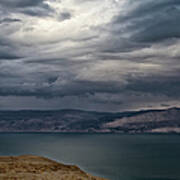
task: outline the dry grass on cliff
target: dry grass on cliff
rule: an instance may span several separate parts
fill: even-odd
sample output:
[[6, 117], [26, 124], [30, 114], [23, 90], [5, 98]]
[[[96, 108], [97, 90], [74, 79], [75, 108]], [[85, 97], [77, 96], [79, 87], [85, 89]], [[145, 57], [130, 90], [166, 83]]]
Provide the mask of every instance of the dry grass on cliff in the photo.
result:
[[94, 177], [90, 175], [89, 175], [81, 170], [76, 166], [68, 165], [64, 165], [48, 159], [46, 158], [34, 156], [19, 156], [17, 157], [0, 157], [0, 180], [105, 180], [102, 178]]

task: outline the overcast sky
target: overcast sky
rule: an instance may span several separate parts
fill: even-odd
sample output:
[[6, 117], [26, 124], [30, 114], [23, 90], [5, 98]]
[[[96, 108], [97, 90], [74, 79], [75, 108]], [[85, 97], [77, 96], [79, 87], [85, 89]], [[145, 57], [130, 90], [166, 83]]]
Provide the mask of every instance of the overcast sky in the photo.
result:
[[163, 108], [173, 106], [179, 106], [180, 102], [180, 8], [180, 0], [0, 0], [0, 109], [66, 109], [64, 108], [104, 111], [119, 111], [151, 108]]

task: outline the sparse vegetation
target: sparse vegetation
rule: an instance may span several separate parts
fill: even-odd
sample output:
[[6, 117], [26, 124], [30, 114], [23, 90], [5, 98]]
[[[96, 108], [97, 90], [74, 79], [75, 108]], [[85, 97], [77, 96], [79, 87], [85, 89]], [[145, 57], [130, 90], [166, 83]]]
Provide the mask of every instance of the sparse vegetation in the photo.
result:
[[0, 157], [0, 179], [3, 180], [105, 180], [102, 178], [94, 177], [84, 172], [76, 166], [70, 165], [64, 165], [48, 159], [46, 158], [34, 156], [30, 156], [26, 155], [28, 156], [22, 156], [14, 157], [8, 156], [10, 157]]

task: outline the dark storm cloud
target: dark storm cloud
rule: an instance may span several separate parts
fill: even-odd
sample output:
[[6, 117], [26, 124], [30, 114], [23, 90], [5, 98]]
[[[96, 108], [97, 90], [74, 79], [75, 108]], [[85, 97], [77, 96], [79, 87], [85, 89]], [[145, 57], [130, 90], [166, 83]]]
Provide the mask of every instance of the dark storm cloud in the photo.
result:
[[124, 8], [123, 13], [121, 10], [118, 16], [117, 14], [113, 19], [112, 22], [108, 24], [104, 29], [110, 31], [110, 34], [101, 48], [103, 52], [124, 52], [133, 51], [144, 47], [148, 48], [154, 43], [158, 43], [175, 38], [180, 38], [180, 24], [178, 20], [180, 17], [180, 1], [176, 0], [158, 0], [160, 1], [150, 0], [144, 1], [138, 0], [132, 1], [134, 0], [127, 0], [123, 8]]
[[[34, 96], [44, 98], [56, 97], [73, 96], [84, 96], [93, 95], [98, 92], [103, 93], [117, 93], [120, 91], [121, 87], [117, 82], [96, 82], [75, 80], [66, 80], [68, 79], [66, 76], [65, 80], [62, 73], [62, 75], [58, 75], [57, 73], [42, 73], [30, 74], [24, 78], [21, 78], [21, 75], [17, 74], [14, 74], [10, 72], [9, 73], [7, 69], [4, 69], [4, 72], [0, 73], [1, 78], [0, 79], [0, 85], [1, 83], [0, 92], [0, 96], [11, 96], [9, 95], [18, 96]], [[68, 82], [64, 83], [63, 83], [64, 80]]]
[[[180, 24], [178, 20], [180, 17], [180, 1], [176, 0], [161, 0], [157, 1], [153, 0], [144, 1], [138, 0], [134, 1], [132, 0], [128, 0], [125, 4], [123, 13], [121, 13], [113, 18], [113, 21], [109, 24], [111, 33], [112, 41], [109, 40], [107, 44], [107, 48], [105, 48], [104, 52], [110, 52], [112, 56], [112, 59], [118, 59], [118, 57], [113, 55], [113, 53], [126, 52], [130, 52], [132, 56], [129, 59], [129, 55], [124, 56], [121, 53], [119, 56], [127, 59], [133, 61], [145, 62], [146, 59], [151, 59], [152, 63], [157, 63], [161, 62], [164, 67], [172, 62], [174, 66], [179, 65], [179, 56], [178, 54], [173, 57], [169, 57], [169, 54], [164, 51], [164, 54], [156, 54], [156, 50], [154, 49], [152, 54], [145, 53], [139, 57], [135, 54], [135, 52], [133, 56], [133, 51], [140, 49], [147, 48], [151, 48], [155, 44], [159, 43], [159, 48], [166, 49], [166, 47], [174, 44], [174, 48], [178, 48], [175, 44], [179, 45], [179, 41], [174, 41], [174, 39], [180, 38]], [[137, 75], [134, 77], [128, 74], [129, 77], [127, 78], [128, 84], [124, 90], [134, 92], [149, 93], [154, 95], [165, 95], [171, 97], [180, 97], [180, 85], [179, 87], [180, 68], [177, 66], [177, 70], [171, 69], [171, 65], [161, 75], [161, 73], [153, 75], [153, 69], [151, 74], [145, 77]], [[106, 53], [103, 57], [107, 58]]]
[[108, 53], [112, 53], [129, 52], [134, 51], [138, 49], [144, 48], [145, 47], [149, 47], [149, 45], [147, 44], [141, 44], [135, 41], [133, 41], [130, 39], [128, 39], [121, 37], [121, 33], [117, 32], [119, 33], [116, 32], [114, 35], [114, 33], [112, 34], [106, 39], [104, 44], [99, 48], [102, 51], [100, 52]]
[[[14, 44], [13, 46], [13, 43], [7, 39], [5, 38], [1, 38], [0, 36], [0, 61], [5, 60], [11, 60], [15, 59], [13, 60], [20, 58], [21, 56], [16, 53], [16, 48]], [[9, 23], [9, 20], [8, 21]]]
[[11, 0], [3, 0], [1, 1], [0, 2], [0, 7], [4, 10], [2, 11], [6, 11], [6, 13], [15, 13], [17, 12], [32, 16], [48, 16], [51, 11], [52, 13], [52, 9], [49, 6], [49, 5], [44, 2], [44, 0]]
[[[17, 59], [21, 57], [12, 52], [11, 53], [5, 50], [0, 49], [0, 61], [3, 60], [8, 60]], [[2, 48], [1, 45], [0, 48]]]
[[30, 0], [12, 0], [14, 1], [10, 0], [1, 0], [0, 4], [5, 7], [10, 7], [14, 8], [25, 7], [34, 6], [41, 5], [43, 2], [43, 0], [32, 0], [34, 1]]
[[[180, 24], [178, 20], [180, 17], [180, 0], [127, 0], [120, 11], [107, 23], [101, 24], [100, 20], [101, 14], [95, 13], [97, 19], [87, 19], [89, 13], [82, 12], [82, 20], [80, 12], [76, 13], [76, 9], [71, 11], [65, 11], [69, 7], [58, 9], [53, 15], [55, 4], [50, 7], [46, 2], [42, 0], [2, 0], [0, 3], [0, 15], [2, 16], [0, 20], [0, 33], [4, 35], [0, 39], [0, 96], [9, 97], [7, 96], [24, 97], [36, 97], [44, 100], [56, 98], [67, 99], [74, 96], [80, 105], [80, 100], [85, 99], [83, 104], [84, 108], [89, 107], [89, 104], [96, 104], [98, 108], [102, 110], [107, 103], [113, 106], [109, 107], [105, 107], [106, 110], [115, 106], [122, 107], [140, 106], [145, 105], [153, 106], [153, 103], [159, 103], [162, 107], [167, 101], [174, 101], [180, 98], [180, 73], [179, 59], [180, 55], [179, 51]], [[92, 4], [96, 5], [96, 1], [77, 1], [72, 0], [72, 5], [77, 4], [79, 12], [81, 3], [85, 8], [87, 2], [88, 6]], [[27, 22], [28, 16], [36, 17]], [[51, 18], [44, 18], [44, 16], [48, 16], [52, 13]], [[39, 18], [37, 25], [34, 19]], [[48, 19], [47, 24], [44, 20]], [[108, 1], [112, 3], [116, 1]]]
[[154, 96], [159, 95], [164, 95], [170, 97], [176, 98], [180, 98], [180, 80], [177, 78], [180, 77], [180, 73], [178, 73], [174, 76], [155, 76], [145, 77], [147, 78], [140, 77], [136, 79], [133, 79], [133, 78], [129, 80], [129, 83], [124, 90], [135, 92], [139, 92], [143, 94], [146, 93], [148, 93], [154, 95]]
[[49, 16], [49, 12], [52, 12], [52, 9], [47, 5], [48, 6], [38, 7], [26, 8], [19, 11], [20, 12], [27, 15], [32, 16]]
[[[171, 38], [179, 38], [180, 36], [180, 24], [178, 20], [180, 17], [180, 1], [176, 0], [161, 0], [157, 1], [153, 0], [143, 1], [138, 0], [134, 1], [129, 0], [126, 5], [127, 7], [127, 11], [124, 15], [120, 14], [120, 15], [115, 17], [113, 23], [115, 29], [112, 29], [116, 35], [125, 33], [129, 32], [130, 34], [130, 41], [137, 42], [146, 43], [150, 43], [162, 41]], [[135, 7], [129, 10], [128, 11], [128, 7], [133, 7], [134, 4], [136, 6]]]
[[4, 19], [0, 19], [0, 24], [4, 23], [8, 23], [21, 22], [21, 20], [20, 19], [6, 18], [2, 18]]

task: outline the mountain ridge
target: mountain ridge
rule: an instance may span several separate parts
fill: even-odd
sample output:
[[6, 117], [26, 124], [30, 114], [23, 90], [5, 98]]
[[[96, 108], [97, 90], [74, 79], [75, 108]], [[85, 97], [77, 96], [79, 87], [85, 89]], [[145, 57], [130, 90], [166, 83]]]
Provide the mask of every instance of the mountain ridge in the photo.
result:
[[7, 110], [0, 110], [0, 132], [79, 132], [88, 133], [92, 132], [97, 133], [157, 133], [170, 133], [168, 132], [180, 133], [180, 107], [173, 107], [166, 109], [155, 109], [135, 111], [115, 112], [103, 112], [89, 111], [69, 109], [57, 110], [19, 110], [15, 111]]

